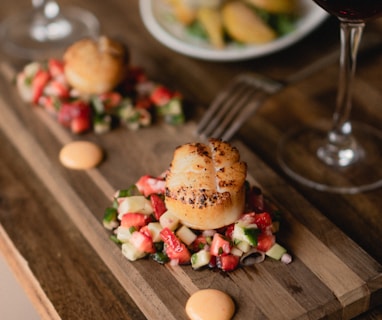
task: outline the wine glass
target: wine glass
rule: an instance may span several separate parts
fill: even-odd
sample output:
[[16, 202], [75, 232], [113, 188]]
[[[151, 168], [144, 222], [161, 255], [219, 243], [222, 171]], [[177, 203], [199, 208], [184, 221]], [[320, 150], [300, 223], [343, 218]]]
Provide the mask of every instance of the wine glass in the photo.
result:
[[331, 124], [318, 125], [314, 128], [302, 128], [291, 131], [281, 140], [278, 150], [278, 160], [283, 170], [292, 178], [307, 186], [323, 191], [346, 194], [351, 194], [371, 190], [382, 186], [382, 132], [368, 125], [349, 120], [352, 106], [352, 91], [356, 66], [357, 53], [366, 21], [382, 15], [382, 0], [313, 0], [325, 10], [339, 19], [341, 47], [339, 81], [337, 96], [337, 102]]
[[21, 12], [4, 20], [0, 27], [0, 38], [4, 51], [10, 55], [26, 59], [40, 59], [54, 56], [67, 46], [79, 39], [86, 37], [96, 37], [99, 32], [99, 23], [97, 18], [91, 13], [85, 10], [75, 7], [69, 7], [61, 8], [55, 0], [32, 0], [33, 9]]

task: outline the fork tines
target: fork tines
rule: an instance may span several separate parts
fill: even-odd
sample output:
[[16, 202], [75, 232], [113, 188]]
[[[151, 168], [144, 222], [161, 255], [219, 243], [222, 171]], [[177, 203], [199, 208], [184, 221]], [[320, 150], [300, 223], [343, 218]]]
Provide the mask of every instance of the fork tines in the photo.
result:
[[211, 137], [225, 140], [229, 140], [262, 102], [267, 95], [268, 88], [263, 87], [264, 83], [259, 79], [253, 78], [253, 76], [244, 74], [237, 77], [224, 90], [220, 92], [210, 106], [197, 126], [197, 134], [203, 139]]

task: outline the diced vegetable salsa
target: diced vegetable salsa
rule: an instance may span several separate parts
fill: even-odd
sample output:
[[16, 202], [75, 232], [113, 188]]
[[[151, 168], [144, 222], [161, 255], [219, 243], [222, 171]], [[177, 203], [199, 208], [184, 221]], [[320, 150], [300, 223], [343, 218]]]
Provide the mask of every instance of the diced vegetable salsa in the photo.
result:
[[280, 212], [265, 200], [261, 190], [246, 183], [246, 210], [236, 222], [218, 230], [194, 230], [182, 224], [176, 216], [167, 210], [164, 202], [165, 182], [163, 178], [145, 175], [126, 190], [119, 190], [114, 195], [112, 205], [105, 210], [103, 221], [104, 227], [112, 232], [111, 239], [121, 245], [122, 254], [130, 261], [148, 257], [161, 264], [170, 263], [174, 265], [191, 264], [193, 269], [210, 268], [215, 268], [228, 272], [250, 263], [263, 261], [265, 256], [287, 263], [291, 263], [291, 257], [285, 248], [276, 242], [275, 235], [279, 228]]
[[182, 97], [179, 92], [171, 90], [163, 85], [150, 81], [142, 68], [130, 66], [127, 72], [126, 78], [114, 91], [96, 95], [83, 96], [67, 83], [64, 72], [64, 62], [56, 59], [50, 59], [43, 62], [32, 62], [26, 65], [16, 77], [16, 85], [19, 93], [24, 101], [42, 107], [56, 118], [59, 123], [68, 128], [74, 133], [81, 133], [91, 130], [97, 133], [104, 133], [121, 124], [132, 130], [151, 125], [154, 119], [160, 120], [172, 125], [182, 124], [185, 120], [182, 103]]

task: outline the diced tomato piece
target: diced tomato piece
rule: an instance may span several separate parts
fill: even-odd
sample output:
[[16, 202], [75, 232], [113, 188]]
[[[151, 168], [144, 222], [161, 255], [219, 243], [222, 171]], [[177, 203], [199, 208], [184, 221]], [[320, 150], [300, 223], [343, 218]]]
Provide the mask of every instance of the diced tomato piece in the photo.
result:
[[150, 253], [154, 253], [155, 249], [151, 237], [141, 232], [137, 231], [133, 232], [129, 240], [130, 243], [139, 250], [143, 252]]
[[162, 106], [168, 103], [172, 97], [173, 95], [173, 93], [167, 88], [161, 85], [158, 85], [153, 91], [150, 96], [151, 101], [156, 105], [158, 106]]
[[215, 233], [213, 237], [210, 249], [211, 256], [212, 255], [216, 256], [229, 254], [231, 250], [231, 245], [229, 241], [220, 234], [219, 233]]
[[32, 81], [33, 94], [32, 101], [35, 104], [37, 104], [39, 99], [42, 95], [44, 90], [44, 88], [50, 79], [50, 75], [49, 72], [41, 69], [36, 73]]
[[136, 183], [136, 185], [138, 189], [143, 195], [147, 197], [152, 194], [154, 193], [159, 194], [164, 194], [165, 188], [165, 182], [163, 179], [159, 178], [155, 178], [151, 176], [147, 175], [143, 175]]
[[55, 59], [51, 58], [53, 59], [49, 59], [48, 64], [48, 68], [50, 73], [54, 78], [60, 76], [64, 73], [64, 65], [63, 61]]
[[255, 214], [254, 219], [255, 217], [255, 223], [258, 227], [260, 229], [263, 231], [272, 226], [272, 220], [271, 216], [268, 212], [265, 212], [261, 213]]
[[258, 234], [258, 239], [257, 248], [259, 251], [264, 252], [268, 251], [274, 244], [275, 242], [275, 236], [271, 234], [267, 234], [263, 233], [259, 235]]
[[163, 213], [167, 211], [167, 209], [164, 202], [161, 197], [157, 194], [153, 193], [154, 194], [151, 194], [150, 198], [154, 212], [155, 219], [159, 221], [159, 219]]
[[224, 271], [231, 271], [235, 270], [238, 266], [240, 257], [230, 254], [226, 255], [216, 257], [217, 262], [217, 266]]
[[179, 264], [183, 264], [190, 263], [191, 254], [190, 253], [185, 244], [180, 241], [172, 231], [168, 228], [165, 228], [161, 230], [160, 235], [162, 239], [166, 246], [166, 253], [171, 260], [176, 260]]
[[147, 224], [147, 216], [143, 214], [139, 213], [128, 213], [124, 214], [121, 220], [121, 226], [128, 228], [133, 227], [134, 227], [137, 229]]

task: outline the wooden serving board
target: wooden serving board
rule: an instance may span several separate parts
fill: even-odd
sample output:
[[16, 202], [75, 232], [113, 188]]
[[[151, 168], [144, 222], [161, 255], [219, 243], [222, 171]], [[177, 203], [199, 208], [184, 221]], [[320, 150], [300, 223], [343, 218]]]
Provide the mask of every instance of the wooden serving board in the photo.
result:
[[[0, 97], [1, 129], [56, 199], [81, 232], [148, 319], [186, 319], [184, 307], [191, 293], [204, 288], [216, 288], [226, 292], [234, 299], [237, 309], [234, 319], [349, 319], [371, 308], [382, 304], [382, 267], [355, 243], [326, 218], [239, 141], [233, 142], [238, 148], [244, 161], [248, 164], [249, 180], [262, 188], [264, 192], [282, 211], [282, 223], [278, 241], [287, 248], [293, 257], [293, 262], [288, 265], [269, 259], [253, 267], [242, 268], [230, 273], [215, 272], [210, 270], [195, 271], [189, 266], [162, 266], [151, 260], [127, 261], [122, 255], [118, 246], [109, 240], [109, 232], [103, 228], [101, 221], [105, 207], [110, 204], [112, 195], [116, 189], [127, 187], [144, 174], [158, 175], [168, 167], [175, 147], [186, 142], [194, 141], [194, 123], [190, 122], [180, 127], [157, 125], [134, 132], [121, 128], [103, 135], [88, 134], [81, 136], [73, 136], [42, 110], [24, 105], [15, 92], [9, 94], [9, 98]], [[59, 163], [58, 154], [61, 147], [71, 141], [81, 139], [94, 141], [104, 149], [106, 157], [99, 167], [85, 172], [68, 170]], [[2, 64], [2, 73], [9, 81], [11, 72]]]

